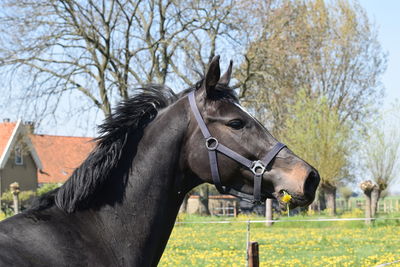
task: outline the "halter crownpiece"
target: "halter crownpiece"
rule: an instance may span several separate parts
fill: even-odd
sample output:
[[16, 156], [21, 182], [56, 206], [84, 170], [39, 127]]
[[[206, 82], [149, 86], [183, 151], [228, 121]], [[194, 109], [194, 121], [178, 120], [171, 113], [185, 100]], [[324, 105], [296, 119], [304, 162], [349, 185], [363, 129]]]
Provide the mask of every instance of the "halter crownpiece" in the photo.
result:
[[[266, 168], [282, 149], [287, 146], [278, 142], [261, 160], [251, 161], [220, 143], [217, 138], [213, 137], [209, 131], [198, 109], [195, 98], [195, 91], [191, 91], [188, 95], [190, 106], [205, 140], [205, 145], [209, 153], [209, 158], [212, 177], [215, 186], [221, 194], [230, 194], [250, 202], [257, 203], [261, 202], [261, 197], [262, 177], [266, 170]], [[253, 197], [249, 194], [243, 193], [227, 186], [222, 185], [219, 174], [217, 158], [217, 151], [238, 162], [249, 169], [254, 175]]]

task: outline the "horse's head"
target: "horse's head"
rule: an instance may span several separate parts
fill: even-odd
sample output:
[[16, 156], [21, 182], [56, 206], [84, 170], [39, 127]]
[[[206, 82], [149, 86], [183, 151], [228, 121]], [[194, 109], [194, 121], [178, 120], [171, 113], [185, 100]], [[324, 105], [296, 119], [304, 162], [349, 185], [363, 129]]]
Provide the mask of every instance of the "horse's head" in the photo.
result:
[[252, 196], [257, 200], [274, 197], [282, 202], [283, 195], [287, 193], [292, 196], [291, 207], [308, 205], [313, 201], [320, 179], [317, 170], [304, 161], [283, 145], [278, 142], [257, 120], [243, 109], [238, 103], [233, 90], [228, 87], [232, 68], [232, 62], [227, 72], [220, 78], [219, 57], [215, 57], [210, 64], [204, 80], [192, 97], [189, 128], [189, 133], [186, 144], [187, 166], [198, 178], [205, 182], [214, 183], [222, 193], [234, 193]]

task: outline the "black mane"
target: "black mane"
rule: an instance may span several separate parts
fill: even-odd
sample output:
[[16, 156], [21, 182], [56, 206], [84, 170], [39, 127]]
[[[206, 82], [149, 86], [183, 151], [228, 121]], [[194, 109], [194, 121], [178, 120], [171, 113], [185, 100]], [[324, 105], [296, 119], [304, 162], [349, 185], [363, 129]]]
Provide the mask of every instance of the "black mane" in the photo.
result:
[[[99, 201], [94, 198], [110, 182], [110, 178], [117, 167], [121, 170], [120, 162], [124, 153], [126, 144], [133, 139], [135, 143], [141, 139], [134, 135], [144, 129], [148, 123], [152, 121], [158, 114], [158, 110], [166, 107], [193, 90], [198, 90], [204, 82], [201, 80], [191, 87], [183, 91], [176, 95], [171, 89], [165, 86], [152, 84], [144, 87], [135, 89], [137, 93], [127, 100], [121, 102], [110, 116], [106, 118], [104, 123], [99, 126], [100, 132], [100, 136], [94, 139], [97, 143], [97, 145], [87, 158], [73, 173], [63, 186], [40, 198], [32, 205], [32, 209], [36, 210], [46, 208], [50, 206], [54, 203], [64, 211], [69, 213], [89, 207], [94, 202]], [[221, 85], [217, 85], [217, 93], [212, 99], [226, 100], [238, 102], [235, 92], [228, 87]], [[125, 174], [129, 170], [125, 168]]]
[[100, 190], [109, 178], [112, 171], [118, 164], [120, 160], [126, 144], [129, 138], [134, 132], [144, 128], [146, 125], [156, 117], [158, 110], [167, 106], [176, 100], [176, 96], [170, 88], [158, 85], [148, 85], [148, 86], [136, 89], [138, 93], [127, 100], [121, 102], [110, 116], [106, 118], [104, 123], [99, 126], [100, 132], [100, 136], [96, 138], [97, 144], [95, 148], [81, 165], [77, 168], [66, 182], [58, 191], [55, 197], [55, 202], [58, 207], [67, 212], [71, 212], [88, 207], [94, 199], [95, 193]]

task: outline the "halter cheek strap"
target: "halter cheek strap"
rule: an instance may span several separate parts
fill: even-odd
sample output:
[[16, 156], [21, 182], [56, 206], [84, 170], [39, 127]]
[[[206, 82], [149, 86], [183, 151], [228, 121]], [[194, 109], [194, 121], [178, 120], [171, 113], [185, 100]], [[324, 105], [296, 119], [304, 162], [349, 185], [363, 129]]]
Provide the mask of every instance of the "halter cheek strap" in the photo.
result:
[[[251, 202], [261, 202], [261, 196], [262, 178], [267, 166], [286, 145], [278, 142], [261, 160], [253, 161], [246, 158], [220, 143], [216, 138], [211, 135], [200, 113], [195, 100], [195, 92], [193, 91], [188, 94], [190, 106], [205, 140], [205, 145], [208, 150], [211, 171], [213, 182], [217, 189], [222, 194], [230, 194]], [[238, 162], [253, 172], [254, 176], [253, 196], [222, 185], [219, 173], [217, 157], [217, 152], [221, 153]]]

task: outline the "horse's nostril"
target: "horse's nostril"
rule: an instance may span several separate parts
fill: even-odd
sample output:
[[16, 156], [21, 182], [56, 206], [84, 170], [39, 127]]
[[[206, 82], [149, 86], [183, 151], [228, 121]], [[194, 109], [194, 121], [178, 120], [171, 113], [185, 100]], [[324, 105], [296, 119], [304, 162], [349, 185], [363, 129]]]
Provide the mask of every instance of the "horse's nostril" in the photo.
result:
[[315, 193], [320, 181], [320, 177], [317, 171], [313, 169], [310, 172], [304, 183], [304, 194], [307, 195], [314, 197]]

